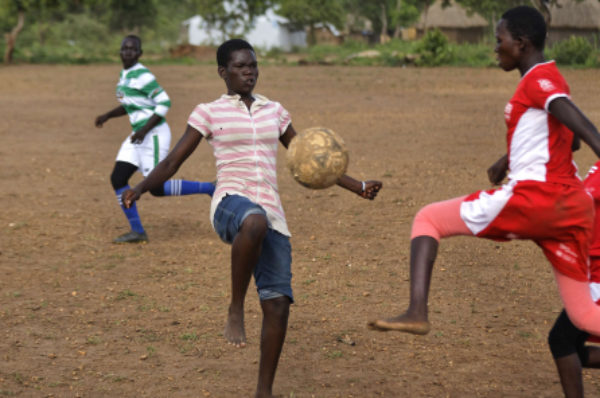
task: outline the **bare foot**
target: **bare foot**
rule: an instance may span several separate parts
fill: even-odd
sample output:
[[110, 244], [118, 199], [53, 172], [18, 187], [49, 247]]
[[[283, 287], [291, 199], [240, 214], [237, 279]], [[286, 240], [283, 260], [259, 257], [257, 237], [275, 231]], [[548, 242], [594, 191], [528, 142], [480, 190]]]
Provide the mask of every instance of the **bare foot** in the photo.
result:
[[244, 325], [244, 320], [243, 309], [241, 312], [233, 311], [230, 306], [229, 310], [227, 322], [224, 331], [224, 335], [228, 342], [238, 348], [242, 348], [246, 346], [246, 339]]
[[400, 331], [420, 335], [426, 335], [430, 330], [430, 323], [426, 320], [418, 320], [405, 314], [403, 314], [397, 317], [377, 320], [369, 321], [367, 326], [371, 329], [381, 331]]
[[283, 398], [283, 396], [281, 395], [273, 395], [270, 393], [262, 393], [257, 391], [255, 395], [255, 398]]

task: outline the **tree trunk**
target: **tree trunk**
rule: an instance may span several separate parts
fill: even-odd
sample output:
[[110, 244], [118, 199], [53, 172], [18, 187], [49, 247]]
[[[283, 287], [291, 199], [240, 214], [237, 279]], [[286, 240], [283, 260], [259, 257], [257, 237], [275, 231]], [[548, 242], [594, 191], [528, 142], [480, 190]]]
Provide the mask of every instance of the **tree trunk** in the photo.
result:
[[[396, 20], [396, 24], [393, 35], [394, 38], [400, 38], [402, 32], [402, 28], [400, 22]], [[396, 5], [396, 10], [399, 15], [402, 5], [402, 0], [397, 0]]]
[[385, 4], [381, 4], [381, 22], [382, 24], [380, 36], [380, 43], [383, 44], [389, 42], [390, 38], [387, 31], [388, 30], [388, 26], [386, 8]]
[[424, 7], [423, 15], [424, 27], [424, 33], [425, 35], [428, 31], [428, 24], [427, 19], [429, 8], [429, 2], [427, 2]]
[[310, 23], [308, 29], [308, 34], [307, 41], [309, 46], [314, 46], [316, 43], [316, 33], [314, 23]]
[[10, 32], [5, 34], [6, 46], [4, 56], [4, 64], [10, 64], [12, 61], [13, 54], [17, 37], [20, 32], [23, 28], [25, 19], [25, 12], [22, 10], [18, 10], [18, 17], [17, 24]]

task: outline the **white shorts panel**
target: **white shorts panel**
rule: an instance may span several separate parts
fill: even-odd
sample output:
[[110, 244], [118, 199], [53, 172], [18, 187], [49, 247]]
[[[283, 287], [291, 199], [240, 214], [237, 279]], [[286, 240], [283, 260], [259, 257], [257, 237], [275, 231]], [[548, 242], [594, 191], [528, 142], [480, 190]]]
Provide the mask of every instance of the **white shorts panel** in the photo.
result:
[[513, 192], [513, 186], [509, 183], [499, 188], [492, 191], [480, 191], [479, 196], [471, 200], [466, 200], [461, 204], [460, 213], [462, 219], [474, 235], [485, 229], [498, 215], [512, 196]]
[[135, 144], [131, 143], [131, 134], [124, 140], [117, 155], [116, 160], [132, 164], [138, 167], [138, 169], [145, 177], [149, 174], [157, 164], [167, 156], [170, 147], [171, 133], [168, 125], [166, 122], [151, 130], [145, 137], [141, 144]]

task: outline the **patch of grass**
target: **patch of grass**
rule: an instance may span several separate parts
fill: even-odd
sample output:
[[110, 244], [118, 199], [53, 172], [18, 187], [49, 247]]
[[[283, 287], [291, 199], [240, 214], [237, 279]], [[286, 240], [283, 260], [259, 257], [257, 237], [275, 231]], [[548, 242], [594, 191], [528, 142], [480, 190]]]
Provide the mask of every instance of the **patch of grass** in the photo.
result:
[[86, 340], [86, 344], [91, 345], [97, 345], [101, 343], [101, 339], [97, 336], [93, 335], [95, 336], [88, 336], [88, 338]]
[[185, 341], [197, 341], [198, 339], [198, 335], [194, 332], [188, 332], [190, 333], [185, 333], [180, 336], [181, 339]]
[[138, 295], [128, 289], [125, 290], [121, 291], [117, 294], [116, 300], [123, 300], [131, 297], [135, 297]]
[[326, 357], [330, 359], [335, 359], [343, 357], [343, 352], [339, 350], [334, 350], [326, 353]]

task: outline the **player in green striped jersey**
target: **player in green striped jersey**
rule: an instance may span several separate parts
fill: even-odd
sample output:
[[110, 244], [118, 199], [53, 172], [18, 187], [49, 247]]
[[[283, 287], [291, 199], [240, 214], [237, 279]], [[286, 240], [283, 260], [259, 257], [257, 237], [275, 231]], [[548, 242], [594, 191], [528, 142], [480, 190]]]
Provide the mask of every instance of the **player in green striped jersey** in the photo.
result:
[[[140, 220], [136, 206], [125, 208], [121, 201], [121, 193], [130, 188], [128, 182], [131, 176], [139, 169], [145, 177], [167, 155], [170, 146], [171, 132], [165, 118], [171, 104], [169, 96], [158, 83], [154, 75], [138, 61], [142, 53], [141, 39], [133, 34], [123, 38], [120, 51], [123, 68], [121, 72], [116, 92], [120, 105], [96, 118], [95, 125], [100, 128], [108, 119], [128, 115], [132, 129], [131, 134], [123, 142], [116, 158], [116, 162], [111, 175], [111, 182], [120, 205], [129, 222], [131, 230], [115, 239], [114, 243], [130, 243], [147, 242], [148, 238]], [[214, 191], [214, 184], [210, 182], [202, 182], [173, 179], [165, 182], [163, 186], [150, 192], [155, 196], [174, 196], [205, 193], [211, 196]]]

